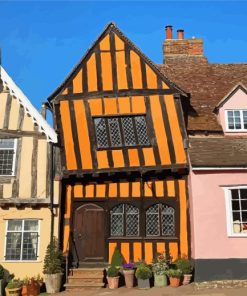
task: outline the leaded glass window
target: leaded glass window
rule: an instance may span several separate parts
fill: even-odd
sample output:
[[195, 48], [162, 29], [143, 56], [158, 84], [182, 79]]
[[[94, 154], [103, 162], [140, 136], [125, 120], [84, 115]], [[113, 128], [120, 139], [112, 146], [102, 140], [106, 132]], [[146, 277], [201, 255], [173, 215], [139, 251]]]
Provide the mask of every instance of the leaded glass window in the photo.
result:
[[5, 259], [8, 260], [19, 260], [17, 261], [26, 260], [37, 260], [38, 241], [39, 233], [39, 220], [7, 220], [7, 227], [6, 244]]
[[106, 123], [106, 119], [104, 118], [95, 118], [94, 121], [96, 133], [97, 142], [98, 148], [105, 148], [109, 147], [108, 138], [107, 139]]
[[149, 141], [147, 131], [146, 121], [144, 117], [145, 116], [136, 116], [135, 119], [136, 127], [138, 138], [138, 143], [141, 145], [148, 145], [149, 143]]
[[147, 209], [146, 212], [146, 236], [175, 236], [175, 212], [173, 208], [166, 205], [159, 204], [155, 204]]
[[112, 236], [139, 236], [139, 209], [136, 207], [132, 205], [126, 204], [119, 204], [112, 209], [110, 213], [111, 235]]
[[14, 175], [15, 157], [16, 143], [16, 139], [11, 138], [9, 139], [0, 139], [0, 175]]
[[104, 148], [125, 147], [138, 146], [143, 146], [150, 145], [150, 143], [147, 131], [146, 119], [144, 115], [137, 116], [129, 116], [107, 117], [100, 117], [94, 118], [95, 130], [96, 133], [97, 147], [101, 149]]

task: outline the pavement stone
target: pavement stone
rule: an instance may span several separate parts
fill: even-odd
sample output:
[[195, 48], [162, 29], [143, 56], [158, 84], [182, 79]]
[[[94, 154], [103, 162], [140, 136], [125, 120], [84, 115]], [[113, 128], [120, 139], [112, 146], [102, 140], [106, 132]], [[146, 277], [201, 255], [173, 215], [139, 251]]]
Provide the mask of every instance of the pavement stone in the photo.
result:
[[176, 295], [197, 296], [247, 296], [247, 288], [233, 288], [229, 289], [225, 288], [220, 288], [200, 290], [195, 289], [194, 285], [192, 284], [185, 286], [181, 286], [177, 288], [173, 288], [169, 287], [159, 288], [153, 287], [147, 290], [140, 290], [136, 288], [130, 289], [123, 287], [119, 288], [115, 290], [111, 290], [107, 288], [93, 289], [82, 289], [84, 290], [70, 292], [66, 291], [61, 292], [53, 295], [60, 296], [172, 296]]

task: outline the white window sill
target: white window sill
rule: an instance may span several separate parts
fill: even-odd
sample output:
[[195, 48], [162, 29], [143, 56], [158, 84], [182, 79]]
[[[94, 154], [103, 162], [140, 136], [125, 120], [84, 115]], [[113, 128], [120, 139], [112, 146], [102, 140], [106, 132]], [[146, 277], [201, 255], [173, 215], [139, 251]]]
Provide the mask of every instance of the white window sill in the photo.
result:
[[227, 236], [230, 238], [247, 238], [247, 234], [232, 234]]
[[35, 261], [37, 260], [0, 260], [0, 262], [7, 263], [42, 263], [42, 262], [41, 260]]

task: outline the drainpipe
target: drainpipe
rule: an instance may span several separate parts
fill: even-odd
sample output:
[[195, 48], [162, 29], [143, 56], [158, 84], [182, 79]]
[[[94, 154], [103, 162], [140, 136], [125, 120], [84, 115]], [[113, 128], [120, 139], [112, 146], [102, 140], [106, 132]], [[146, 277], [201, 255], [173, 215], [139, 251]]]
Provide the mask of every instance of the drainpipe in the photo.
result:
[[52, 241], [54, 234], [54, 215], [53, 211], [54, 201], [54, 160], [53, 162], [54, 154], [54, 146], [53, 142], [50, 142], [49, 148], [50, 160], [50, 172], [51, 170], [50, 177], [50, 203], [49, 207], [51, 212], [51, 226], [50, 233], [51, 233], [50, 237], [50, 241]]

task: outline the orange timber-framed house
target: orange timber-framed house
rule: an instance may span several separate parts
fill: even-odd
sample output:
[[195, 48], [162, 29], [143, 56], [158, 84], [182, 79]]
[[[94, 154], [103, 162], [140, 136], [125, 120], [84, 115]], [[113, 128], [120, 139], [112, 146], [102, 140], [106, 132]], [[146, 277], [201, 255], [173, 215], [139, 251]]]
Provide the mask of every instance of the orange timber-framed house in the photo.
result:
[[189, 243], [189, 226], [187, 185], [188, 163], [186, 148], [187, 139], [182, 106], [183, 100], [187, 101], [187, 95], [163, 75], [156, 67], [114, 24], [110, 23], [66, 79], [48, 99], [54, 115], [55, 128], [58, 133], [61, 150], [61, 178], [63, 194], [61, 202], [61, 235], [64, 251], [70, 253], [72, 266], [82, 266], [91, 263], [98, 264], [110, 261], [115, 247], [119, 248], [126, 262], [143, 259], [150, 263], [157, 252], [168, 252], [174, 259], [183, 254], [190, 256]]

